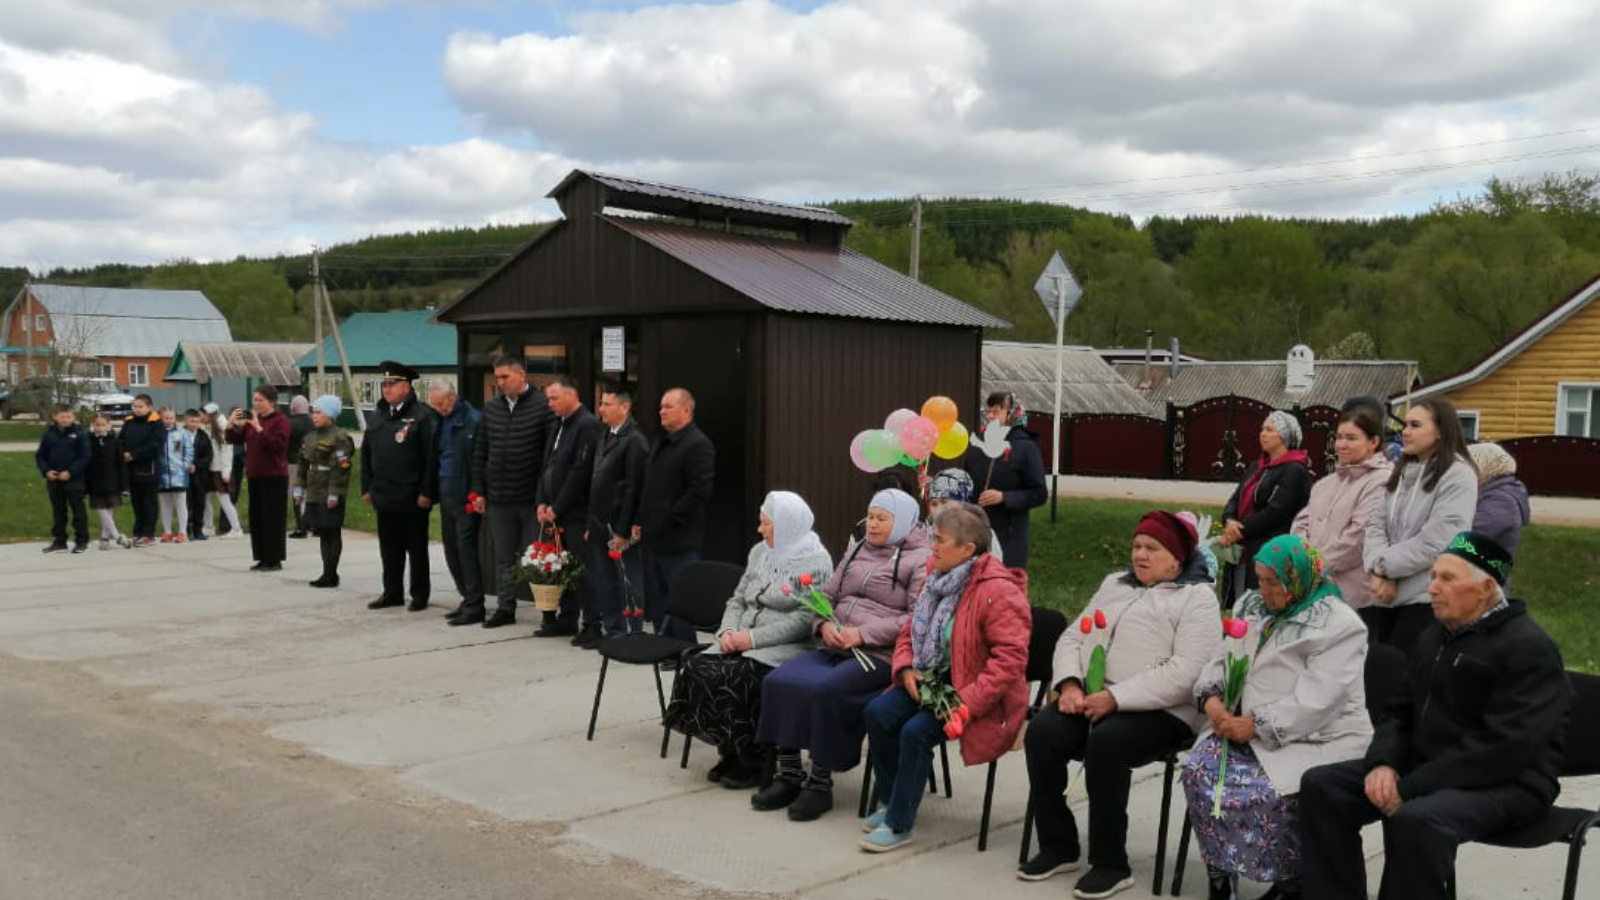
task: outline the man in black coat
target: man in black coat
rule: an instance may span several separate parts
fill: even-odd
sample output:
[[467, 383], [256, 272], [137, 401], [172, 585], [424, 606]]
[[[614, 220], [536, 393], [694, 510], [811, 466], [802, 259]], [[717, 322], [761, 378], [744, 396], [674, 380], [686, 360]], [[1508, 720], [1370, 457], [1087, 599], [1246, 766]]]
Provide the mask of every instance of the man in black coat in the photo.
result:
[[975, 502], [984, 509], [1002, 549], [1006, 567], [1027, 569], [1029, 555], [1031, 510], [1048, 502], [1048, 489], [1040, 450], [1035, 437], [1022, 426], [1023, 414], [1013, 395], [1007, 392], [996, 392], [987, 397], [987, 427], [1006, 429], [1007, 445], [1001, 457], [992, 459], [976, 446], [969, 447], [962, 466], [973, 479], [976, 492]]
[[505, 354], [494, 361], [494, 376], [500, 394], [485, 404], [477, 438], [471, 474], [471, 491], [479, 496], [473, 505], [484, 517], [492, 538], [495, 569], [498, 574], [498, 609], [483, 622], [484, 628], [496, 628], [515, 622], [516, 594], [525, 589], [506, 576], [523, 553], [538, 538], [537, 497], [539, 478], [554, 418], [543, 393], [528, 383], [524, 358]]
[[426, 609], [432, 592], [428, 551], [428, 531], [431, 508], [439, 497], [435, 414], [413, 394], [412, 382], [420, 376], [415, 370], [393, 361], [381, 363], [382, 399], [377, 405], [361, 444], [362, 500], [372, 505], [376, 513], [383, 582], [382, 595], [368, 604], [368, 609], [380, 609], [405, 604], [405, 567], [410, 558], [410, 612]]
[[[545, 389], [546, 400], [557, 419], [554, 435], [547, 449], [537, 495], [537, 515], [542, 525], [555, 527], [565, 548], [574, 554], [586, 574], [596, 566], [581, 538], [587, 515], [594, 451], [605, 428], [581, 403], [576, 381], [569, 375], [557, 375]], [[601, 630], [591, 578], [583, 577], [575, 588], [562, 594], [560, 614], [546, 612], [535, 637], [574, 635], [573, 645], [598, 645]]]
[[[642, 613], [644, 580], [640, 549], [630, 540], [631, 524], [635, 518], [649, 446], [632, 417], [632, 395], [621, 387], [603, 391], [597, 410], [605, 431], [596, 452], [590, 484], [587, 527], [583, 538], [593, 559], [592, 588], [599, 611], [604, 637], [642, 630], [642, 616], [635, 618], [634, 612]], [[611, 558], [613, 552], [621, 554], [620, 560]]]
[[140, 547], [153, 545], [158, 509], [158, 457], [162, 449], [164, 432], [159, 415], [154, 412], [152, 398], [147, 394], [136, 395], [132, 405], [132, 414], [126, 418], [119, 434], [127, 467], [130, 501], [133, 511], [133, 528], [134, 546]]
[[1522, 601], [1507, 600], [1502, 589], [1511, 567], [1510, 555], [1486, 536], [1466, 531], [1453, 539], [1434, 564], [1429, 590], [1436, 621], [1423, 632], [1411, 654], [1406, 681], [1395, 690], [1364, 759], [1310, 769], [1302, 779], [1299, 818], [1304, 859], [1301, 887], [1307, 900], [1365, 900], [1367, 892], [1360, 828], [1381, 819], [1387, 856], [1378, 900], [1442, 900], [1451, 896], [1458, 845], [1530, 823], [1544, 814], [1558, 796], [1572, 692], [1556, 644], [1527, 614]]
[[649, 455], [631, 537], [642, 542], [647, 617], [658, 633], [693, 641], [694, 629], [689, 623], [669, 621], [665, 614], [666, 599], [677, 571], [698, 560], [704, 534], [705, 508], [712, 494], [715, 474], [715, 451], [710, 439], [693, 423], [695, 400], [687, 389], [670, 388], [661, 397], [659, 414], [662, 430]]

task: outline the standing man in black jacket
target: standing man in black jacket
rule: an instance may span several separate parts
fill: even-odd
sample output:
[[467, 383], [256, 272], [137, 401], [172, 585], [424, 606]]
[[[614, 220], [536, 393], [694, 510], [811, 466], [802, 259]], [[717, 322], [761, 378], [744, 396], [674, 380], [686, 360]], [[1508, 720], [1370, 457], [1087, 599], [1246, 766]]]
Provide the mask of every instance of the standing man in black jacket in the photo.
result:
[[482, 624], [487, 629], [515, 623], [516, 594], [524, 588], [506, 576], [523, 552], [538, 538], [537, 497], [540, 473], [554, 417], [543, 394], [528, 383], [524, 359], [516, 355], [503, 355], [495, 360], [494, 375], [500, 393], [485, 405], [476, 443], [471, 474], [471, 491], [479, 496], [473, 504], [484, 517], [492, 537], [495, 568], [498, 572], [498, 608]]
[[715, 471], [715, 450], [709, 438], [694, 423], [695, 400], [687, 389], [674, 387], [663, 393], [658, 410], [663, 433], [658, 437], [649, 456], [631, 537], [642, 542], [647, 616], [658, 633], [693, 641], [694, 631], [689, 623], [667, 621], [665, 614], [666, 599], [676, 573], [691, 562], [698, 561], [704, 533], [705, 509], [713, 490]]
[[149, 394], [138, 394], [132, 404], [132, 414], [126, 418], [119, 435], [123, 448], [123, 457], [127, 465], [130, 501], [133, 511], [133, 535], [135, 548], [153, 545], [158, 509], [158, 487], [157, 458], [162, 449], [164, 432], [159, 416], [153, 411], [153, 401]]
[[437, 433], [440, 489], [441, 539], [448, 568], [461, 601], [445, 618], [452, 627], [480, 623], [485, 619], [483, 573], [479, 563], [480, 515], [468, 509], [470, 472], [481, 413], [460, 397], [454, 381], [442, 380], [431, 383], [428, 392], [428, 402], [439, 418]]
[[[546, 399], [557, 420], [554, 435], [546, 453], [537, 494], [537, 514], [541, 524], [556, 528], [564, 547], [574, 554], [585, 573], [592, 572], [596, 564], [581, 538], [587, 515], [594, 451], [604, 430], [601, 424], [582, 404], [576, 381], [570, 375], [560, 374], [545, 388]], [[575, 588], [562, 594], [560, 613], [546, 613], [535, 637], [576, 635], [573, 645], [598, 644], [600, 625], [591, 578], [583, 577]]]
[[416, 398], [411, 383], [420, 376], [415, 370], [391, 360], [381, 363], [382, 395], [361, 443], [363, 500], [375, 508], [382, 568], [383, 590], [381, 596], [368, 604], [368, 609], [380, 609], [405, 604], [404, 579], [408, 557], [410, 565], [410, 611], [426, 610], [431, 593], [428, 535], [430, 512], [439, 495], [435, 413]]
[[[591, 587], [600, 613], [600, 622], [604, 637], [642, 630], [642, 620], [624, 614], [643, 609], [643, 572], [639, 548], [631, 541], [631, 524], [635, 518], [649, 448], [632, 417], [632, 395], [621, 387], [603, 391], [597, 410], [605, 431], [596, 452], [590, 484], [587, 529], [583, 537], [593, 562]], [[620, 559], [611, 559], [613, 551], [622, 555]]]
[[1528, 615], [1523, 601], [1507, 600], [1502, 589], [1511, 569], [1511, 556], [1485, 535], [1465, 531], [1452, 540], [1434, 564], [1429, 589], [1436, 621], [1423, 632], [1410, 656], [1407, 680], [1394, 691], [1365, 758], [1311, 769], [1302, 780], [1299, 818], [1304, 859], [1301, 890], [1308, 900], [1363, 900], [1367, 897], [1361, 826], [1382, 820], [1386, 858], [1378, 900], [1442, 900], [1451, 896], [1458, 845], [1536, 821], [1558, 796], [1572, 692], [1556, 644]]

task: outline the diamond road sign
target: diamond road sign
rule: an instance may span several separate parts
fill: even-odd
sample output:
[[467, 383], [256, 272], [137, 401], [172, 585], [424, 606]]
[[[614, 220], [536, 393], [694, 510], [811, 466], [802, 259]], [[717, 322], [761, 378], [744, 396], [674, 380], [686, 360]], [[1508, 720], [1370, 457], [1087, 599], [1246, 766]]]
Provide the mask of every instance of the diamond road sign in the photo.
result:
[[[1058, 299], [1063, 301], [1059, 309], [1060, 315], [1064, 317], [1070, 314], [1081, 298], [1082, 290], [1058, 250], [1053, 255], [1034, 287], [1053, 323], [1059, 328], [1062, 323], [1057, 320], [1058, 308]], [[1059, 296], [1058, 292], [1064, 290], [1064, 297]]]

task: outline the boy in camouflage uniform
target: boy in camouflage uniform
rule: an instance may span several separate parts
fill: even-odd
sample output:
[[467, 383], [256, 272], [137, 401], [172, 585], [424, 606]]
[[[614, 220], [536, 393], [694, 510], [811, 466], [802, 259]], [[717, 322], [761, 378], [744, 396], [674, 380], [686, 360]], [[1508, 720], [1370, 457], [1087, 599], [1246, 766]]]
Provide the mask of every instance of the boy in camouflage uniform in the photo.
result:
[[308, 583], [313, 587], [330, 588], [340, 585], [337, 569], [342, 551], [342, 528], [355, 449], [353, 439], [335, 423], [342, 409], [342, 401], [331, 395], [322, 395], [312, 403], [313, 430], [306, 435], [299, 450], [297, 477], [293, 493], [295, 503], [303, 508], [305, 526], [319, 537], [323, 566], [322, 576]]

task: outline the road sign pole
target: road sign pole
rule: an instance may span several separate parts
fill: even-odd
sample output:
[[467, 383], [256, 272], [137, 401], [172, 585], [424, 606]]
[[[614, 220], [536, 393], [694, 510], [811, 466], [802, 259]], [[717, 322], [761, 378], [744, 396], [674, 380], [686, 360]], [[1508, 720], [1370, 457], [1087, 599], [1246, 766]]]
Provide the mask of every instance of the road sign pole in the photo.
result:
[[1057, 523], [1057, 502], [1058, 498], [1062, 428], [1062, 389], [1064, 346], [1064, 333], [1066, 290], [1065, 278], [1057, 275], [1054, 280], [1057, 291], [1055, 382], [1054, 426], [1052, 445], [1052, 469], [1050, 519], [1052, 525]]

